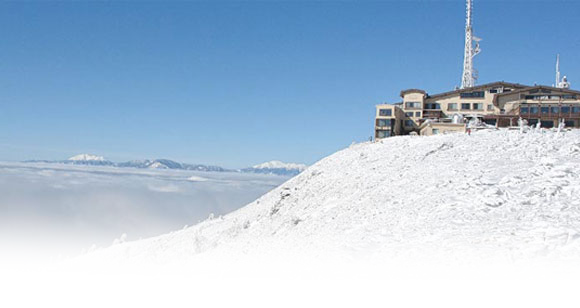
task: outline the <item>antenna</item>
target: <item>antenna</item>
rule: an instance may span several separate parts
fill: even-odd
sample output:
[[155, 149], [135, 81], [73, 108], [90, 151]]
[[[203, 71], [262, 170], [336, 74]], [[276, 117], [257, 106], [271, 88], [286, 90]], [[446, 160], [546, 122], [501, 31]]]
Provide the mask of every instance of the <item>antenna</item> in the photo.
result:
[[557, 54], [556, 69], [556, 80], [555, 87], [560, 87], [560, 81], [561, 83], [560, 74], [559, 57], [561, 55]]
[[464, 61], [462, 81], [461, 88], [467, 88], [475, 86], [478, 75], [475, 70], [473, 66], [473, 58], [481, 52], [479, 41], [480, 43], [481, 39], [473, 35], [472, 20], [473, 0], [466, 0], [466, 17], [465, 40]]
[[561, 74], [560, 73], [560, 67], [559, 54], [557, 55], [556, 68], [556, 82], [555, 87], [558, 88], [568, 89], [570, 88], [570, 84], [568, 81], [566, 76], [560, 78]]

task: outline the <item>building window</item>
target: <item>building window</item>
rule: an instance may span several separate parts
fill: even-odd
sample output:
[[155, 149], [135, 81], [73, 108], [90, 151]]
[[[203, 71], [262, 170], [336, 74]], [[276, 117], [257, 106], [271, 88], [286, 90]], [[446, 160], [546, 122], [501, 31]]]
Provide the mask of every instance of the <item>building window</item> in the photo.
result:
[[485, 123], [489, 125], [493, 125], [495, 126], [497, 122], [497, 120], [495, 119], [484, 119], [484, 123]]
[[576, 126], [573, 124], [575, 124], [573, 120], [565, 120], [565, 127], [572, 127]]
[[417, 109], [421, 108], [421, 103], [419, 102], [406, 102], [405, 105], [406, 109], [410, 109], [419, 108]]
[[392, 120], [390, 119], [378, 119], [377, 124], [378, 127], [390, 127], [392, 122]]
[[474, 103], [473, 105], [473, 109], [476, 110], [483, 110], [483, 104], [481, 103]]
[[520, 113], [523, 114], [528, 114], [529, 112], [529, 107], [521, 107], [520, 109]]
[[527, 100], [543, 100], [558, 99], [555, 96], [541, 95], [526, 95], [525, 98]]
[[429, 104], [425, 104], [425, 109], [434, 110], [440, 110], [441, 108], [440, 109], [440, 104], [438, 103], [427, 103]]
[[559, 112], [559, 107], [555, 106], [552, 106], [550, 111], [551, 111], [552, 114], [558, 114]]
[[489, 93], [498, 93], [498, 90], [496, 89], [491, 89], [490, 88]]
[[468, 103], [462, 103], [461, 105], [461, 109], [464, 110], [470, 110], [470, 104]]
[[536, 106], [530, 106], [532, 107], [528, 107], [530, 108], [530, 112], [528, 113], [533, 114], [538, 114], [539, 108]]
[[570, 107], [568, 106], [562, 106], [561, 109], [561, 113], [570, 113]]
[[448, 108], [446, 109], [451, 110], [457, 110], [457, 103], [450, 103], [449, 105], [448, 103]]
[[573, 107], [572, 108], [572, 113], [580, 113], [580, 106], [575, 106]]
[[542, 120], [541, 123], [541, 127], [548, 128], [553, 128], [554, 126], [554, 121], [550, 120]]
[[544, 114], [548, 114], [549, 112], [549, 107], [541, 107], [541, 113]]
[[379, 111], [379, 115], [382, 116], [392, 116], [392, 109], [380, 109]]
[[421, 112], [416, 112], [415, 115], [415, 117], [419, 117], [417, 118], [421, 117]]
[[414, 123], [413, 120], [405, 120], [404, 125], [407, 127], [412, 127]]
[[538, 121], [538, 119], [528, 119], [528, 124], [529, 126], [533, 126], [537, 125]]
[[439, 134], [439, 129], [434, 129], [436, 128], [432, 129], [432, 134], [434, 135]]
[[460, 97], [463, 98], [481, 98], [485, 97], [485, 92], [483, 91], [476, 91], [474, 92], [468, 92], [460, 93]]
[[575, 95], [562, 95], [562, 99], [569, 99], [576, 100], [577, 98], [577, 96]]
[[406, 112], [405, 115], [407, 117], [413, 117], [413, 112]]
[[376, 133], [376, 138], [380, 139], [384, 138], [392, 136], [391, 135], [391, 131], [389, 130], [377, 130]]
[[494, 110], [494, 106], [490, 104], [491, 105], [487, 105], [487, 110], [489, 111], [493, 111]]

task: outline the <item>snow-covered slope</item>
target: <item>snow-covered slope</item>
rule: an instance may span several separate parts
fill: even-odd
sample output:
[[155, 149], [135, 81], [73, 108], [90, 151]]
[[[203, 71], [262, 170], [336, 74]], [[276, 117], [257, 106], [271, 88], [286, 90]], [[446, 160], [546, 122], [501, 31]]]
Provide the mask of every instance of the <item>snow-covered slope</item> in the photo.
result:
[[271, 161], [260, 164], [256, 165], [250, 168], [246, 168], [241, 170], [242, 172], [257, 173], [269, 174], [286, 175], [290, 175], [294, 176], [305, 170], [307, 166], [303, 164], [290, 163], [286, 163], [279, 161]]
[[335, 253], [341, 255], [407, 257], [412, 256], [449, 255], [479, 258], [524, 259], [541, 256], [556, 257], [579, 257], [580, 251], [580, 130], [564, 132], [533, 131], [522, 134], [517, 131], [480, 131], [469, 136], [461, 134], [426, 137], [393, 137], [380, 142], [357, 144], [327, 157], [279, 187], [243, 208], [223, 217], [209, 219], [193, 227], [154, 238], [117, 245], [97, 253], [93, 257], [136, 257], [150, 259], [188, 258], [203, 252], [235, 252], [254, 253], [296, 251]]

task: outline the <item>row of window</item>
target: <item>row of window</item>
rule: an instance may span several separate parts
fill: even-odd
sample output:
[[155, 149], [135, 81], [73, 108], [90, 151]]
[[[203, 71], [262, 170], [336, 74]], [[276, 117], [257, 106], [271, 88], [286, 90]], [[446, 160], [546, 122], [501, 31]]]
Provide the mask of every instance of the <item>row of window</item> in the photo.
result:
[[501, 90], [498, 88], [494, 89], [490, 89], [489, 92], [490, 93], [502, 93], [511, 92], [512, 90], [513, 89], [509, 89], [503, 88], [505, 89]]
[[484, 98], [485, 96], [485, 92], [483, 91], [476, 91], [474, 92], [466, 92], [460, 93], [460, 97], [463, 98]]
[[574, 100], [578, 99], [576, 95], [526, 95], [522, 94], [519, 99], [532, 100], [558, 100], [563, 99]]
[[[461, 110], [470, 110], [483, 111], [484, 109], [484, 104], [482, 103], [471, 103], [473, 104], [467, 103], [461, 103]], [[458, 104], [456, 103], [451, 103], [449, 104], [448, 105], [448, 110], [458, 110], [457, 108]], [[487, 108], [488, 111], [493, 111], [493, 105], [488, 105]]]
[[[541, 127], [547, 128], [551, 128], [556, 127], [554, 126], [558, 124], [558, 121], [549, 120], [529, 119], [527, 121], [529, 126], [532, 126], [537, 125], [538, 122], [540, 122]], [[575, 121], [569, 120], [565, 120], [564, 123], [566, 127], [575, 127], [574, 122]]]
[[[484, 111], [484, 103], [461, 103], [461, 110], [467, 110]], [[430, 110], [440, 110], [441, 108], [439, 103], [429, 103], [425, 105], [425, 109]], [[393, 113], [392, 109], [379, 109], [379, 116], [392, 116]], [[405, 117], [421, 117], [421, 111], [416, 111], [414, 112], [410, 111], [405, 113]], [[447, 109], [448, 110], [458, 110], [458, 103], [449, 103]], [[493, 111], [493, 105], [487, 105], [487, 111]]]
[[392, 116], [392, 109], [379, 109], [379, 115], [382, 116]]
[[425, 109], [434, 110], [440, 110], [441, 108], [439, 103], [426, 103], [425, 105]]
[[390, 127], [394, 125], [395, 121], [395, 119], [378, 119], [377, 122], [377, 126], [380, 127]]
[[419, 111], [417, 112], [406, 112], [405, 115], [407, 117], [413, 117], [413, 116], [417, 117], [421, 117], [421, 112]]
[[[392, 129], [396, 122], [396, 120], [394, 119], [377, 119], [377, 127], [381, 127], [386, 128], [388, 127]], [[414, 126], [414, 121], [409, 119], [407, 120], [401, 121], [404, 126], [410, 127]]]
[[[484, 110], [484, 104], [482, 103], [461, 103], [461, 110], [480, 110], [480, 111]], [[440, 104], [438, 103], [427, 103], [429, 104], [425, 104], [425, 109], [430, 110], [440, 110], [441, 108]], [[449, 103], [447, 109], [448, 110], [458, 110], [458, 103]], [[493, 111], [493, 105], [488, 105], [487, 108], [488, 111]]]
[[421, 107], [421, 102], [406, 102], [405, 105], [405, 109], [420, 109]]
[[553, 91], [546, 89], [532, 89], [534, 90], [530, 90], [529, 93], [533, 94], [534, 93], [545, 93], [549, 94]]
[[580, 113], [580, 106], [573, 106], [575, 107], [565, 106], [560, 107], [558, 106], [544, 106], [540, 107], [536, 106], [521, 106], [520, 109], [520, 114], [524, 115], [531, 114], [560, 114], [558, 113], [566, 114], [571, 112], [574, 113]]
[[390, 137], [391, 135], [391, 131], [389, 130], [377, 130], [376, 132], [376, 136], [375, 136], [377, 139]]

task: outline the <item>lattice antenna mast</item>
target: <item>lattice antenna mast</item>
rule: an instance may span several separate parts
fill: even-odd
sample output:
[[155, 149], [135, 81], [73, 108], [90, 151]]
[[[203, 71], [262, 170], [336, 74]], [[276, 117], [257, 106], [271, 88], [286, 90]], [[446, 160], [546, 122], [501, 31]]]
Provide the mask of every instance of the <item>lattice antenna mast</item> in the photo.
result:
[[466, 88], [475, 86], [478, 75], [477, 71], [473, 68], [473, 59], [476, 55], [480, 53], [480, 47], [479, 43], [481, 39], [473, 35], [472, 20], [473, 4], [473, 0], [466, 0], [466, 17], [465, 40], [464, 63], [462, 81], [461, 88]]

